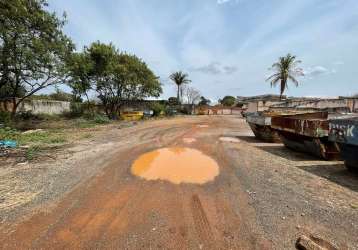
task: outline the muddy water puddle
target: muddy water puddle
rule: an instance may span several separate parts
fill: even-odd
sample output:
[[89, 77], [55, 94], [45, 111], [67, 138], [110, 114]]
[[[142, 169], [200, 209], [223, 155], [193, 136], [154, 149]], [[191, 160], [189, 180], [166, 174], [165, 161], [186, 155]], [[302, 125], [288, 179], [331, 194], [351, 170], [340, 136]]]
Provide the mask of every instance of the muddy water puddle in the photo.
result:
[[173, 147], [169, 148], [163, 148], [141, 155], [133, 164], [131, 170], [132, 174], [143, 178], [147, 180], [164, 180], [169, 181], [175, 184], [185, 183], [198, 184], [203, 184], [213, 180], [219, 173], [219, 166], [212, 158], [195, 149], [182, 147]]

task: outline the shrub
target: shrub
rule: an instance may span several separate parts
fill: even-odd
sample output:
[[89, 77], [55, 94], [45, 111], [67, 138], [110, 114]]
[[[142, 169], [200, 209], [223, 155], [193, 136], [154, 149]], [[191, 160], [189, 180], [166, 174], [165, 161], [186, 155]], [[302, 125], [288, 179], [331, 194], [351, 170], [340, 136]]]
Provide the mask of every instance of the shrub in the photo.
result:
[[30, 111], [23, 111], [25, 112], [20, 112], [16, 114], [16, 119], [20, 120], [24, 120], [37, 119], [37, 120], [39, 119], [37, 115], [35, 115]]
[[151, 109], [153, 110], [153, 114], [154, 116], [158, 116], [164, 114], [165, 112], [165, 105], [161, 104], [157, 102], [156, 102], [152, 104]]
[[81, 103], [71, 102], [70, 107], [70, 113], [68, 114], [67, 115], [71, 117], [78, 117], [82, 116], [85, 112], [85, 109], [83, 104]]
[[0, 128], [0, 139], [3, 140], [17, 140], [19, 135], [21, 134], [16, 130], [9, 127], [4, 127], [6, 128]]
[[100, 124], [106, 124], [110, 122], [109, 118], [106, 116], [101, 115], [97, 114], [95, 114], [94, 119], [93, 119], [95, 123]]
[[6, 125], [10, 124], [11, 122], [11, 114], [8, 112], [0, 111], [0, 123], [2, 123]]
[[177, 114], [177, 109], [176, 109], [172, 107], [167, 107], [165, 111], [165, 114], [168, 116], [173, 116]]
[[32, 160], [38, 155], [40, 151], [40, 147], [38, 146], [32, 146], [26, 150], [25, 155], [25, 156], [28, 161]]

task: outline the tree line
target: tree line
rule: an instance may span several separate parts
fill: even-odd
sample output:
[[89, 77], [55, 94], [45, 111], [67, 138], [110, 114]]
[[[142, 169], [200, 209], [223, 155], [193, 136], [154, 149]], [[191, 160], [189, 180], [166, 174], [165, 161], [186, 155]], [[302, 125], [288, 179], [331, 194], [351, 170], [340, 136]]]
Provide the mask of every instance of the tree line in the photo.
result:
[[75, 51], [75, 46], [70, 37], [64, 34], [63, 29], [66, 22], [66, 15], [59, 17], [54, 13], [47, 11], [48, 3], [44, 0], [0, 0], [0, 97], [12, 101], [12, 115], [14, 116], [20, 104], [26, 99], [46, 88], [60, 84], [67, 84], [71, 87], [75, 97], [85, 96], [89, 102], [89, 92], [94, 91], [103, 105], [108, 117], [115, 118], [121, 106], [125, 100], [134, 100], [149, 97], [159, 97], [162, 92], [162, 88], [159, 79], [146, 64], [137, 56], [119, 51], [113, 44], [105, 44], [98, 41], [93, 43], [79, 51]]

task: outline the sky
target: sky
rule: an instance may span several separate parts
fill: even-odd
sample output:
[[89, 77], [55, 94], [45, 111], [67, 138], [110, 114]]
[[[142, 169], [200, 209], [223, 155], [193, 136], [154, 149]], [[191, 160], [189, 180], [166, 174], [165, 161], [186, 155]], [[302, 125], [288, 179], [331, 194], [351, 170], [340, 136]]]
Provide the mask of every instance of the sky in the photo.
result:
[[297, 89], [291, 82], [286, 94], [290, 96], [308, 96], [331, 97], [358, 93], [358, 0], [352, 0], [73, 0], [49, 0], [49, 8], [61, 15], [65, 10], [68, 21], [64, 30], [73, 40], [79, 50], [97, 40], [107, 43], [112, 42], [120, 50], [135, 54], [143, 59], [160, 79], [163, 84], [163, 93], [161, 98], [175, 97], [175, 88], [168, 78], [172, 72], [180, 70], [188, 73], [194, 87], [206, 97], [216, 101], [226, 95], [239, 96], [247, 96], [271, 93], [279, 93], [279, 88], [271, 88], [270, 83], [265, 81], [270, 74], [269, 67], [281, 57], [289, 53], [297, 56], [305, 73], [304, 77], [299, 78], [300, 85]]

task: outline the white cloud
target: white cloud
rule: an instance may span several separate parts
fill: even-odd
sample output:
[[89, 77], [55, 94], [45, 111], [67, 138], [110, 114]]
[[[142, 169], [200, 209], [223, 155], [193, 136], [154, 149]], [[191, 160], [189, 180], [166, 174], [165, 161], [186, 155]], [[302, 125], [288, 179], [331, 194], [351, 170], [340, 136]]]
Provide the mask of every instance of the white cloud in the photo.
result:
[[238, 3], [244, 0], [217, 0], [217, 4], [219, 4], [220, 5], [230, 3], [228, 2]]
[[224, 65], [218, 62], [212, 62], [209, 64], [204, 66], [196, 67], [189, 69], [192, 71], [201, 72], [201, 73], [217, 75], [221, 74], [225, 74], [229, 75], [234, 73], [238, 70], [236, 66]]
[[217, 0], [217, 3], [220, 4], [224, 4], [229, 2], [232, 0]]
[[321, 75], [333, 74], [337, 72], [336, 71], [335, 69], [328, 69], [322, 66], [312, 66], [314, 67], [309, 67], [304, 70], [304, 75], [307, 77], [312, 78]]

